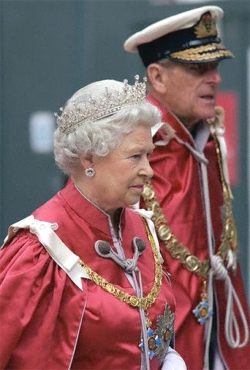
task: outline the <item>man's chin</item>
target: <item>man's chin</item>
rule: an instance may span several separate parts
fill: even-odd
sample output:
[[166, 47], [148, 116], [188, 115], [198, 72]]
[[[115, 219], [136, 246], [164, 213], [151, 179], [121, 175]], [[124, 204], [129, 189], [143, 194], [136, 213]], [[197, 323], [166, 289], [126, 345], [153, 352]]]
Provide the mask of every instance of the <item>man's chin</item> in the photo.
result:
[[213, 109], [205, 109], [205, 108], [199, 112], [199, 115], [196, 115], [199, 117], [198, 121], [205, 120], [213, 120], [216, 114], [215, 109], [215, 107], [211, 108]]

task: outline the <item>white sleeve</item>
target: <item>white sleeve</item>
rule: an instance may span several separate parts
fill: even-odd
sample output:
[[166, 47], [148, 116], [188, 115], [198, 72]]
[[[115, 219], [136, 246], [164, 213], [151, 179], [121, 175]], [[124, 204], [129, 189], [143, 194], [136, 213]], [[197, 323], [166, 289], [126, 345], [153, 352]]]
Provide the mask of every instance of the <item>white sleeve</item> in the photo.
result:
[[183, 359], [183, 358], [179, 355], [180, 354], [170, 347], [169, 348], [167, 354], [165, 357], [161, 370], [187, 370], [186, 364], [185, 363]]

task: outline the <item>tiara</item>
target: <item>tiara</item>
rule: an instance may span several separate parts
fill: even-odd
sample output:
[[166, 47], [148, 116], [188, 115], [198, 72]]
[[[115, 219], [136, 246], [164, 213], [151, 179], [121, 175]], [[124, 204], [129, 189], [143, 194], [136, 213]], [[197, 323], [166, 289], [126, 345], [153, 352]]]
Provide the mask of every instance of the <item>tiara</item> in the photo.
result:
[[61, 107], [59, 110], [59, 114], [55, 113], [56, 118], [59, 129], [62, 133], [68, 134], [73, 132], [80, 126], [86, 123], [91, 123], [95, 121], [109, 116], [119, 111], [123, 108], [140, 102], [144, 100], [146, 96], [146, 77], [144, 77], [142, 82], [138, 81], [140, 80], [139, 75], [136, 75], [134, 85], [129, 85], [128, 80], [124, 80], [121, 91], [114, 90], [110, 91], [108, 87], [105, 88], [105, 91], [102, 97], [96, 97], [90, 96], [86, 102], [77, 102], [73, 103], [73, 109], [66, 111]]

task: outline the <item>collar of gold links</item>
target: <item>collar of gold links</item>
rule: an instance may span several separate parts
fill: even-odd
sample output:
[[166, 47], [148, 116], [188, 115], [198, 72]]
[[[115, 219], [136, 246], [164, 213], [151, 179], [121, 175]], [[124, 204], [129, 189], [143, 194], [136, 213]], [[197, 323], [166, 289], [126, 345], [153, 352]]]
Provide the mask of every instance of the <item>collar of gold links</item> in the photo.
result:
[[[162, 211], [151, 183], [147, 183], [144, 187], [143, 198], [147, 209], [153, 211], [153, 217], [152, 219], [155, 225], [158, 236], [165, 246], [173, 258], [179, 260], [186, 269], [206, 279], [210, 268], [209, 260], [200, 261], [196, 256], [191, 254], [188, 248], [179, 241], [172, 232]], [[231, 196], [231, 192], [229, 187], [225, 180], [222, 165], [222, 158], [219, 143], [217, 137], [213, 135], [215, 141], [222, 187], [224, 201], [223, 210], [224, 211], [223, 228], [221, 239], [221, 243], [217, 253], [225, 262], [229, 248], [235, 252], [236, 252], [237, 246], [237, 234], [234, 220], [232, 212]]]
[[133, 307], [140, 308], [146, 310], [153, 305], [160, 291], [162, 280], [163, 273], [158, 251], [155, 245], [154, 240], [145, 222], [145, 228], [146, 226], [147, 235], [151, 245], [154, 257], [155, 265], [155, 274], [153, 286], [151, 290], [147, 296], [143, 297], [138, 297], [124, 292], [98, 274], [94, 271], [81, 260], [79, 262], [80, 264], [88, 274], [91, 280], [97, 285], [107, 292], [111, 294], [118, 299], [123, 302]]

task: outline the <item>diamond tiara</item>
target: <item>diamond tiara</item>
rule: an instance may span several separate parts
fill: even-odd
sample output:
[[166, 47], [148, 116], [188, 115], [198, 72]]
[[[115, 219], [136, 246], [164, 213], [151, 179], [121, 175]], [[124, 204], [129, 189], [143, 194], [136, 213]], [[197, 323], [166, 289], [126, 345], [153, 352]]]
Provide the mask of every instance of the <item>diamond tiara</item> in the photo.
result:
[[61, 107], [59, 114], [55, 113], [59, 129], [62, 133], [69, 134], [75, 131], [77, 128], [86, 123], [91, 123], [95, 121], [109, 116], [119, 111], [125, 107], [136, 104], [144, 100], [146, 96], [146, 77], [144, 77], [142, 82], [138, 81], [141, 79], [136, 74], [134, 85], [129, 85], [128, 80], [124, 80], [122, 88], [120, 90], [114, 89], [109, 89], [109, 87], [105, 87], [102, 96], [97, 97], [89, 96], [86, 102], [73, 102], [71, 108], [67, 110]]

